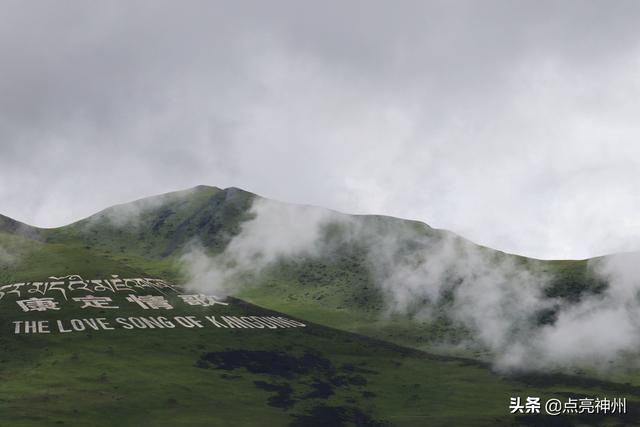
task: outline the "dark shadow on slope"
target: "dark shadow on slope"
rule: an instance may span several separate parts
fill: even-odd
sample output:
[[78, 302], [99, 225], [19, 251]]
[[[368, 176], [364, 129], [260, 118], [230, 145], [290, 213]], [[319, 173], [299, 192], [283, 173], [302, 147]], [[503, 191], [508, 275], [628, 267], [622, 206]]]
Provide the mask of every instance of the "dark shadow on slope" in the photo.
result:
[[[640, 396], [640, 386], [574, 375], [557, 373], [515, 372], [505, 374], [493, 373], [507, 381], [542, 387], [552, 387], [556, 386], [586, 388], [598, 388], [627, 395]], [[344, 336], [350, 336], [354, 338], [371, 344], [381, 349], [386, 349], [396, 352], [401, 356], [421, 358], [436, 361], [451, 362], [469, 366], [475, 366], [491, 370], [493, 369], [490, 363], [467, 358], [434, 354], [419, 350], [402, 346], [375, 338], [347, 331], [339, 330], [310, 322], [287, 314], [289, 318], [305, 323], [309, 326], [306, 332], [317, 336], [331, 337], [338, 333]], [[258, 312], [268, 316], [282, 315], [283, 313], [257, 306], [236, 298], [230, 298], [234, 304], [245, 307], [253, 312]]]

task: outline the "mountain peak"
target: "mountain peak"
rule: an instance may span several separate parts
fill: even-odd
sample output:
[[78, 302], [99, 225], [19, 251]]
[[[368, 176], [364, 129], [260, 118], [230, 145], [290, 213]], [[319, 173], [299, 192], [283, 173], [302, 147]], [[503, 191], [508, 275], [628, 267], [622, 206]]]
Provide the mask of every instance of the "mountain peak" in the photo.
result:
[[199, 185], [188, 189], [161, 194], [110, 207], [82, 220], [65, 227], [48, 230], [47, 239], [52, 242], [80, 239], [87, 248], [96, 248], [113, 251], [125, 247], [130, 247], [140, 255], [166, 257], [195, 238], [214, 250], [221, 250], [230, 238], [238, 232], [241, 224], [246, 219], [255, 195], [235, 187], [223, 189], [213, 186]]

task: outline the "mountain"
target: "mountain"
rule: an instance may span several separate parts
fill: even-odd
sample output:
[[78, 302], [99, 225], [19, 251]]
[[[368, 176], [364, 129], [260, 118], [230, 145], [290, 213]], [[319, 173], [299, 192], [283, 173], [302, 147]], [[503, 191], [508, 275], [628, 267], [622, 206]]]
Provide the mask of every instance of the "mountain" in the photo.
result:
[[49, 242], [81, 242], [87, 246], [102, 251], [110, 251], [124, 249], [149, 257], [159, 258], [168, 257], [196, 236], [209, 248], [219, 250], [223, 248], [230, 237], [237, 233], [242, 222], [247, 219], [247, 212], [255, 195], [233, 188], [222, 190], [215, 187], [200, 186], [189, 190], [164, 194], [109, 208], [90, 217], [65, 227], [43, 231]]
[[[476, 245], [448, 231], [435, 229], [423, 223], [376, 215], [346, 215], [320, 208], [267, 201], [279, 209], [291, 209], [297, 221], [316, 214], [328, 215], [319, 237], [326, 249], [312, 254], [281, 257], [263, 268], [260, 275], [233, 279], [241, 283], [233, 293], [250, 301], [324, 324], [383, 339], [414, 348], [431, 350], [443, 338], [464, 338], [466, 333], [443, 316], [436, 316], [435, 322], [415, 322], [411, 319], [423, 308], [424, 295], [415, 295], [409, 307], [391, 316], [383, 316], [387, 311], [385, 289], [376, 283], [375, 270], [380, 261], [397, 264], [418, 254], [426, 253], [442, 265], [451, 260], [438, 260], [439, 253], [432, 248], [450, 241], [461, 247], [454, 256], [464, 260], [463, 255], [483, 258], [483, 264], [514, 265], [526, 271], [545, 272], [550, 279], [545, 288], [546, 296], [564, 301], [579, 301], [583, 295], [601, 292], [605, 285], [589, 271], [588, 261], [542, 261], [508, 254]], [[211, 256], [221, 254], [246, 223], [257, 215], [252, 210], [253, 202], [267, 200], [240, 189], [199, 186], [191, 189], [159, 195], [112, 207], [67, 226], [51, 229], [38, 229], [4, 217], [0, 227], [12, 235], [45, 243], [34, 247], [30, 256], [20, 256], [11, 274], [4, 272], [4, 281], [21, 280], [21, 271], [34, 272], [41, 257], [61, 258], [55, 267], [48, 272], [61, 276], [84, 266], [84, 257], [89, 256], [96, 260], [91, 263], [93, 274], [105, 274], [116, 266], [130, 272], [145, 272], [180, 281], [186, 280], [179, 267], [179, 259], [191, 243], [198, 241]], [[439, 277], [444, 282], [451, 282], [450, 289], [440, 289], [437, 310], [448, 310], [446, 294], [464, 277]], [[388, 245], [389, 240], [393, 242], [394, 253], [370, 256], [370, 248]], [[551, 308], [537, 313], [543, 322], [554, 318], [556, 312]], [[447, 268], [460, 270], [460, 265], [452, 264]]]
[[[431, 349], [443, 338], [464, 338], [465, 332], [441, 315], [432, 322], [415, 322], [411, 320], [426, 306], [421, 301], [436, 299], [436, 310], [449, 310], [447, 294], [453, 292], [459, 281], [478, 281], [477, 277], [461, 277], [454, 275], [466, 262], [479, 264], [474, 268], [485, 270], [490, 263], [495, 271], [508, 264], [524, 271], [544, 272], [549, 279], [544, 292], [547, 297], [569, 302], [579, 301], [583, 296], [601, 292], [606, 286], [588, 269], [588, 261], [542, 261], [508, 254], [476, 245], [448, 231], [435, 229], [423, 223], [376, 215], [346, 215], [320, 208], [267, 201], [278, 209], [286, 209], [295, 222], [317, 215], [326, 218], [317, 240], [323, 242], [324, 250], [304, 255], [281, 256], [261, 269], [261, 275], [233, 278], [238, 284], [232, 293], [250, 301], [322, 323], [420, 349]], [[10, 235], [45, 243], [22, 242], [23, 248], [33, 246], [30, 256], [19, 256], [11, 274], [5, 269], [4, 281], [21, 280], [20, 271], [34, 272], [41, 257], [63, 257], [50, 274], [63, 275], [82, 267], [85, 255], [100, 261], [91, 263], [94, 274], [104, 274], [116, 265], [130, 272], [146, 272], [180, 281], [187, 280], [180, 268], [180, 258], [195, 240], [202, 245], [210, 256], [218, 256], [256, 214], [252, 209], [254, 202], [267, 200], [237, 188], [220, 189], [216, 187], [199, 186], [191, 189], [159, 195], [112, 207], [70, 225], [52, 229], [38, 229], [4, 217], [0, 225]], [[440, 266], [429, 267], [428, 271], [445, 266], [453, 272], [436, 279], [446, 284], [437, 296], [413, 295], [407, 307], [388, 317], [388, 294], [394, 291], [378, 284], [388, 272], [376, 272], [380, 264], [423, 263], [422, 252]], [[535, 314], [544, 322], [553, 321], [557, 310], [549, 308]], [[452, 250], [444, 245], [457, 246], [452, 256], [456, 261], [440, 259], [441, 253]], [[390, 241], [393, 247], [385, 253], [371, 255], [371, 248], [389, 247]], [[417, 268], [413, 277], [426, 273]]]
[[[40, 229], [0, 216], [0, 315], [3, 324], [0, 355], [0, 410], [7, 425], [241, 425], [365, 425], [547, 425], [547, 416], [508, 412], [510, 397], [620, 396], [628, 398], [628, 414], [583, 414], [560, 418], [568, 425], [584, 423], [635, 425], [640, 407], [640, 381], [626, 370], [626, 380], [553, 370], [546, 372], [495, 371], [492, 349], [475, 339], [473, 323], [460, 316], [482, 311], [493, 281], [508, 293], [523, 282], [545, 277], [539, 301], [551, 301], [526, 312], [525, 292], [506, 300], [532, 324], [550, 328], [565, 309], [604, 292], [608, 285], [591, 271], [588, 261], [544, 261], [525, 258], [478, 246], [448, 231], [435, 229], [419, 222], [381, 216], [352, 216], [317, 208], [270, 201], [238, 188], [197, 187], [112, 207], [62, 228]], [[193, 252], [207, 261], [198, 283], [212, 288], [191, 288], [195, 272], [184, 270]], [[197, 305], [222, 289], [231, 290], [234, 297], [205, 300], [209, 305]], [[210, 266], [225, 270], [225, 277], [211, 275]], [[425, 284], [436, 286], [437, 292], [424, 293]], [[463, 348], [442, 345], [471, 342]], [[227, 287], [212, 287], [219, 280]], [[144, 301], [161, 304], [144, 307]]]

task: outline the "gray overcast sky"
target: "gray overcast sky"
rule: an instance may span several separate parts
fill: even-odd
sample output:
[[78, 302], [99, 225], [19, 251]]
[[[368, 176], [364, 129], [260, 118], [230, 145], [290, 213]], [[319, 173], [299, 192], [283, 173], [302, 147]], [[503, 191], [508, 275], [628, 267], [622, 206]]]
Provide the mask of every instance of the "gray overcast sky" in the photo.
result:
[[47, 1], [0, 1], [0, 212], [36, 226], [59, 226], [116, 203], [199, 184], [237, 186], [279, 200], [320, 205], [352, 213], [381, 213], [421, 220], [499, 249], [543, 258], [584, 257], [640, 247], [640, 2], [538, 1], [291, 1], [217, 2], [213, 1], [125, 2]]

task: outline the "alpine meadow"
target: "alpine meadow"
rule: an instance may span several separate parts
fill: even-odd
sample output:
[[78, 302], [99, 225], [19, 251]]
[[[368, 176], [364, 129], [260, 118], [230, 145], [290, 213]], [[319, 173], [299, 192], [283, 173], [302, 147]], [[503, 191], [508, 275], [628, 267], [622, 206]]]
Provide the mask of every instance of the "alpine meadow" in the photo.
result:
[[[318, 207], [288, 204], [266, 199], [240, 189], [202, 186], [111, 207], [65, 227], [43, 229], [0, 216], [0, 359], [0, 424], [10, 426], [54, 425], [229, 426], [279, 425], [296, 426], [456, 426], [640, 425], [639, 306], [640, 285], [632, 275], [640, 255], [629, 253], [578, 261], [546, 261], [508, 254], [475, 244], [448, 231], [432, 228], [420, 222], [375, 215], [348, 215]], [[551, 399], [626, 398], [625, 413], [570, 413], [557, 417], [509, 410], [511, 397]]]

